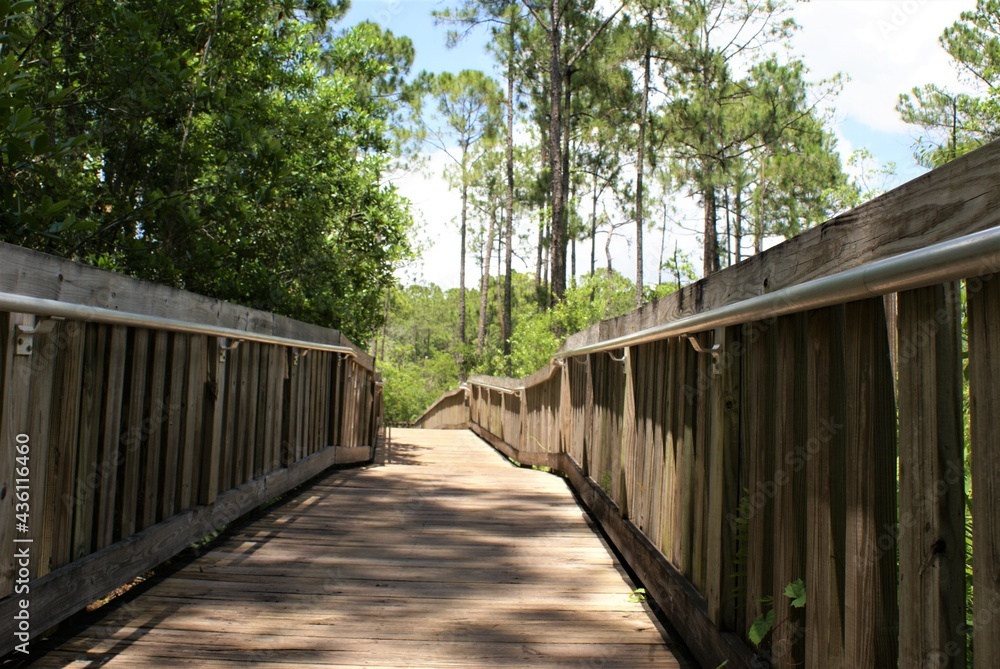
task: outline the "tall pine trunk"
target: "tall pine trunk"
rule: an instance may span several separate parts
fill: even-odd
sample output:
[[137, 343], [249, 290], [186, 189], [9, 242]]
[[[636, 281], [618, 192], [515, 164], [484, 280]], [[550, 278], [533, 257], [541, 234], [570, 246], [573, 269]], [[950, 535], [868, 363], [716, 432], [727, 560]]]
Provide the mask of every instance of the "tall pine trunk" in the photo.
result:
[[563, 123], [563, 79], [564, 73], [561, 56], [562, 40], [562, 0], [550, 0], [550, 27], [548, 34], [550, 42], [550, 107], [549, 128], [550, 152], [549, 161], [551, 181], [551, 234], [550, 241], [551, 267], [551, 293], [560, 300], [565, 292], [566, 268], [566, 248], [562, 143]]
[[716, 197], [714, 185], [706, 185], [703, 198], [704, 221], [703, 260], [703, 276], [707, 277], [719, 269], [716, 208]]
[[643, 187], [646, 127], [647, 123], [651, 65], [651, 47], [653, 15], [651, 9], [646, 16], [646, 44], [643, 61], [644, 65], [643, 86], [639, 124], [636, 170], [636, 194], [635, 198], [636, 216], [636, 308], [641, 307], [643, 303], [643, 290], [644, 286], [643, 267], [643, 231], [644, 223], [643, 200], [644, 193]]
[[486, 316], [488, 304], [488, 291], [492, 257], [494, 235], [496, 227], [496, 207], [494, 204], [491, 209], [486, 238], [484, 244], [484, 254], [480, 290], [480, 306], [477, 335], [477, 355], [483, 355], [486, 327]]
[[512, 240], [514, 196], [514, 154], [513, 150], [514, 114], [514, 93], [515, 25], [512, 17], [510, 24], [510, 37], [507, 67], [507, 84], [506, 173], [505, 233], [504, 287], [502, 311], [503, 353], [505, 364], [505, 375], [510, 376], [512, 372], [511, 361], [512, 307]]

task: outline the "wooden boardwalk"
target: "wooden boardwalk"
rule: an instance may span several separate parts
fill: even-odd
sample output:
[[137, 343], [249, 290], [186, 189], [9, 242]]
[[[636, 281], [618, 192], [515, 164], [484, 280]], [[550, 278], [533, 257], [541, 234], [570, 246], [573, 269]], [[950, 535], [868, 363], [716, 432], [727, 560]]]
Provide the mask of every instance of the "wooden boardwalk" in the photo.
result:
[[45, 653], [34, 667], [265, 667], [269, 669], [347, 667], [617, 667], [632, 669], [696, 666], [642, 604], [628, 601], [632, 586], [561, 479], [541, 472], [515, 468], [469, 431], [395, 430], [387, 465], [331, 473], [225, 538], [204, 555], [108, 609], [93, 625]]

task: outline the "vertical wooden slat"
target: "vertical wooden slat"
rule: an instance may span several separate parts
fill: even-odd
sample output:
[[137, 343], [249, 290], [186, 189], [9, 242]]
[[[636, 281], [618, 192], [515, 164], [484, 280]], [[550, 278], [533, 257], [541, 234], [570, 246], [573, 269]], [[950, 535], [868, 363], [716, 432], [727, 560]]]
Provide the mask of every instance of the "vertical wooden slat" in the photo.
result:
[[143, 492], [142, 519], [142, 527], [147, 528], [154, 524], [162, 517], [159, 513], [161, 508], [160, 502], [162, 473], [164, 423], [169, 420], [169, 400], [165, 397], [168, 362], [169, 336], [167, 332], [159, 331], [154, 334], [152, 371], [149, 383], [149, 426], [146, 450]]
[[249, 480], [247, 472], [247, 457], [250, 427], [248, 418], [250, 413], [250, 386], [251, 372], [250, 361], [253, 344], [249, 342], [243, 342], [237, 350], [239, 358], [238, 369], [238, 389], [236, 405], [236, 425], [234, 437], [233, 475], [232, 479], [233, 485], [237, 486]]
[[207, 376], [203, 398], [205, 403], [203, 414], [202, 455], [200, 464], [201, 478], [199, 504], [209, 504], [215, 501], [220, 491], [220, 483], [222, 479], [221, 469], [224, 459], [225, 409], [227, 401], [227, 367], [229, 356], [221, 347], [219, 338], [212, 337], [207, 342], [205, 365]]
[[895, 667], [898, 659], [898, 631], [896, 549], [891, 529], [896, 517], [896, 431], [892, 365], [882, 298], [849, 303], [846, 307], [847, 431], [846, 513], [845, 664], [854, 667]]
[[973, 545], [975, 570], [973, 576], [975, 604], [973, 619], [974, 669], [991, 669], [1000, 666], [1000, 633], [996, 630], [1000, 624], [1000, 385], [1000, 277], [994, 275], [971, 279], [966, 282], [968, 313], [971, 429]]
[[935, 666], [943, 669], [965, 667], [964, 610], [965, 597], [964, 576], [964, 487], [960, 297], [957, 284], [945, 284], [898, 294], [899, 433], [899, 587], [900, 628], [899, 645], [901, 666]]
[[279, 353], [275, 346], [267, 344], [261, 344], [258, 374], [259, 376], [258, 397], [256, 398], [258, 417], [256, 425], [256, 447], [254, 453], [254, 471], [256, 477], [266, 473], [271, 454], [270, 431], [273, 425], [274, 416], [271, 403], [272, 395], [272, 365], [271, 358]]
[[808, 591], [806, 646], [806, 667], [844, 668], [843, 630], [844, 545], [843, 522], [845, 512], [844, 489], [844, 431], [846, 422], [843, 403], [844, 374], [843, 351], [843, 307], [832, 307], [810, 312], [807, 363], [808, 386], [806, 459], [807, 485], [807, 557], [805, 583]]
[[177, 511], [177, 496], [180, 483], [178, 480], [180, 472], [182, 443], [184, 439], [184, 401], [186, 397], [189, 341], [189, 335], [174, 332], [172, 339], [170, 365], [168, 414], [162, 472], [163, 488], [161, 498], [161, 518], [168, 518]]
[[741, 340], [739, 327], [716, 330], [716, 340], [720, 345], [719, 356], [709, 399], [711, 436], [709, 450], [710, 485], [707, 521], [707, 541], [706, 596], [709, 618], [721, 629], [733, 630], [735, 623], [735, 600], [731, 594], [735, 584], [737, 553], [736, 523], [739, 500], [739, 438], [740, 420]]
[[803, 665], [805, 646], [805, 611], [791, 606], [791, 600], [783, 594], [788, 584], [805, 577], [806, 549], [806, 457], [805, 446], [807, 441], [806, 418], [807, 381], [806, 376], [806, 345], [807, 321], [803, 314], [778, 318], [775, 324], [776, 351], [774, 431], [775, 435], [775, 470], [773, 482], [774, 534], [774, 557], [773, 596], [775, 619], [784, 622], [774, 628], [771, 640], [771, 664], [776, 669], [794, 669]]
[[[29, 568], [33, 578], [48, 572], [48, 563], [53, 539], [51, 526], [42, 524], [49, 507], [60, 502], [53, 489], [49, 487], [49, 472], [52, 466], [52, 438], [53, 410], [58, 408], [53, 403], [53, 396], [56, 391], [56, 369], [54, 358], [57, 350], [52, 345], [51, 333], [35, 335], [30, 360], [29, 422], [25, 433], [30, 437], [31, 450], [29, 463], [30, 467], [30, 512], [32, 519], [30, 536], [34, 539]], [[0, 443], [0, 447], [15, 448], [15, 441]]]
[[624, 352], [624, 388], [622, 423], [620, 447], [619, 467], [616, 473], [619, 480], [619, 496], [616, 501], [619, 505], [619, 509], [623, 517], [629, 517], [631, 501], [629, 493], [630, 481], [634, 481], [634, 452], [637, 447], [636, 440], [636, 380], [633, 362], [633, 347], [625, 347]]
[[50, 530], [52, 538], [50, 544], [40, 544], [41, 555], [39, 576], [66, 564], [71, 560], [72, 549], [73, 505], [78, 443], [79, 418], [83, 372], [84, 346], [84, 327], [81, 323], [70, 321], [59, 325], [53, 335], [61, 351], [55, 358], [57, 383], [53, 400], [53, 423], [51, 431], [51, 449], [47, 472], [50, 489], [56, 494], [55, 499], [47, 504], [43, 521]]
[[256, 430], [258, 418], [258, 414], [261, 349], [263, 345], [256, 342], [246, 342], [245, 346], [249, 346], [249, 352], [246, 369], [247, 375], [246, 395], [244, 400], [245, 418], [245, 428], [243, 448], [244, 480], [249, 481], [255, 478], [257, 474], [255, 467], [255, 457], [257, 446]]
[[203, 405], [205, 397], [205, 383], [204, 360], [206, 353], [206, 337], [202, 335], [191, 335], [189, 341], [189, 353], [185, 389], [184, 414], [184, 428], [180, 462], [179, 509], [184, 510], [192, 507], [198, 499], [199, 474], [198, 469], [202, 459], [199, 451], [204, 427]]
[[763, 598], [771, 596], [774, 590], [773, 571], [774, 526], [773, 521], [774, 449], [775, 437], [774, 430], [776, 341], [771, 324], [766, 322], [755, 322], [744, 327], [744, 340], [747, 345], [747, 354], [744, 358], [746, 411], [743, 424], [748, 461], [748, 486], [746, 508], [749, 514], [746, 520], [747, 543], [746, 568], [746, 620], [752, 621], [767, 610], [771, 605], [762, 603]]
[[[4, 315], [4, 356], [2, 408], [2, 434], [3, 442], [0, 446], [0, 469], [5, 474], [0, 481], [0, 516], [3, 520], [0, 524], [0, 557], [0, 599], [13, 591], [16, 570], [14, 540], [38, 537], [38, 523], [41, 519], [29, 519], [27, 532], [20, 531], [15, 520], [15, 506], [17, 495], [16, 477], [11, 475], [17, 466], [16, 438], [18, 434], [27, 434], [29, 429], [30, 409], [29, 397], [31, 378], [31, 356], [16, 356], [18, 334], [17, 325], [33, 326], [35, 320], [34, 316], [19, 314]], [[33, 450], [43, 448], [43, 444], [32, 444], [29, 436], [29, 449]], [[43, 476], [43, 471], [32, 472], [34, 477]], [[31, 454], [29, 450], [28, 456], [31, 465]]]
[[104, 387], [107, 329], [105, 325], [88, 325], [86, 335], [86, 349], [83, 368], [84, 372], [82, 388], [83, 401], [81, 406], [79, 435], [80, 443], [78, 453], [74, 508], [73, 559], [79, 559], [92, 552], [94, 539], [95, 495], [98, 478], [98, 455], [100, 432], [100, 410]]
[[137, 516], [140, 505], [139, 499], [142, 480], [141, 466], [143, 453], [147, 439], [147, 429], [144, 425], [146, 398], [147, 378], [150, 372], [148, 364], [149, 344], [149, 331], [145, 329], [136, 329], [133, 334], [130, 361], [128, 404], [125, 427], [123, 449], [123, 485], [120, 503], [121, 511], [121, 537], [128, 537], [135, 533], [137, 525]]
[[714, 384], [709, 380], [712, 373], [712, 356], [707, 353], [698, 353], [696, 360], [697, 377], [693, 389], [696, 402], [694, 424], [694, 496], [692, 512], [693, 523], [692, 530], [691, 579], [696, 588], [704, 594], [706, 585], [706, 518], [709, 494], [708, 490], [709, 460], [708, 451], [710, 440], [709, 425], [711, 406], [709, 397]]
[[283, 437], [283, 413], [286, 406], [284, 397], [286, 358], [283, 351], [279, 350], [272, 358], [273, 408], [275, 415], [270, 436], [272, 444], [272, 460], [270, 470], [276, 470], [285, 466], [287, 456], [285, 443]]
[[100, 479], [99, 491], [96, 548], [100, 549], [113, 543], [116, 523], [115, 518], [121, 439], [121, 425], [123, 392], [126, 362], [127, 327], [115, 325], [111, 327], [111, 332], [106, 387], [106, 393], [104, 397], [101, 444], [98, 475]]

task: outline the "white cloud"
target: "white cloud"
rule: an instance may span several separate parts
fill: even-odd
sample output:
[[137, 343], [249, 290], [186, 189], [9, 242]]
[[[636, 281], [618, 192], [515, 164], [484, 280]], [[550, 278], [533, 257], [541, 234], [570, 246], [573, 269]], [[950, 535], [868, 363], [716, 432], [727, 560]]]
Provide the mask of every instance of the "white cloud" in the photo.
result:
[[975, 0], [900, 0], [896, 1], [817, 0], [795, 5], [794, 16], [801, 27], [793, 41], [793, 46], [816, 78], [827, 78], [840, 71], [851, 77], [836, 103], [839, 118], [849, 118], [879, 132], [906, 134], [909, 130], [895, 110], [898, 95], [916, 86], [931, 82], [955, 86], [957, 78], [949, 57], [937, 41], [943, 29], [958, 19], [961, 12], [975, 7]]

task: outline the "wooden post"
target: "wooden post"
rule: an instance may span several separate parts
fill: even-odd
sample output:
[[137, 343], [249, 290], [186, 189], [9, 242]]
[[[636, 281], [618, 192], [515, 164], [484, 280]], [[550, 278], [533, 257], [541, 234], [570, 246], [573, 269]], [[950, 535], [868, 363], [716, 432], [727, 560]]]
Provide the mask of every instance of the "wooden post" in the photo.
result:
[[1000, 276], [985, 276], [966, 281], [968, 313], [972, 465], [974, 557], [975, 569], [973, 579], [975, 598], [973, 624], [975, 669], [991, 669], [1000, 665], [1000, 515], [1000, 384]]
[[[42, 519], [29, 517], [23, 531], [15, 520], [15, 501], [17, 497], [17, 477], [10, 474], [21, 466], [15, 446], [18, 442], [16, 436], [29, 432], [30, 406], [29, 397], [31, 378], [31, 356], [17, 355], [18, 341], [17, 325], [34, 326], [35, 316], [12, 313], [3, 316], [3, 344], [4, 356], [2, 398], [2, 434], [3, 442], [0, 448], [0, 470], [5, 474], [0, 483], [0, 514], [0, 547], [0, 599], [12, 593], [16, 576], [14, 541], [18, 539], [29, 539], [38, 536], [38, 524]], [[27, 464], [31, 467], [31, 450], [44, 448], [44, 444], [32, 444], [29, 433]], [[41, 477], [45, 472], [34, 470], [28, 478]]]
[[958, 285], [953, 283], [900, 293], [898, 305], [899, 335], [899, 472], [900, 666], [933, 666], [939, 669], [965, 668], [964, 608], [965, 594], [964, 491], [960, 301]]
[[896, 517], [896, 434], [893, 374], [882, 297], [850, 303], [846, 306], [847, 438], [845, 637], [845, 663], [851, 667], [892, 667], [898, 664], [898, 624], [896, 546], [892, 530]]

